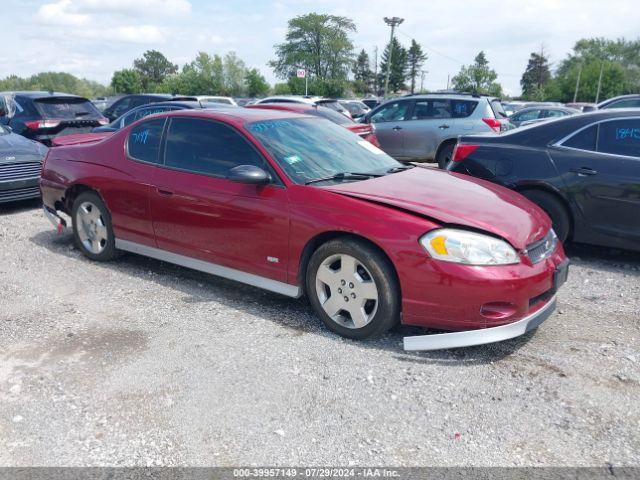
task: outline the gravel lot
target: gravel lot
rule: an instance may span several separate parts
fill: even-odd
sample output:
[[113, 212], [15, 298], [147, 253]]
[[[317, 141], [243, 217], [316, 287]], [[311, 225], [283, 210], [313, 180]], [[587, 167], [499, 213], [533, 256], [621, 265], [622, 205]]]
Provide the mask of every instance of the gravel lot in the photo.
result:
[[57, 236], [34, 202], [0, 207], [0, 466], [55, 465], [405, 465], [572, 465], [640, 466], [640, 255], [574, 245], [569, 252], [573, 261], [569, 281], [559, 295], [559, 309], [539, 330], [519, 339], [490, 346], [431, 353], [403, 353], [402, 335], [422, 332], [404, 327], [378, 340], [362, 343], [341, 339], [323, 329], [304, 300], [294, 300], [131, 254], [109, 264], [90, 263], [73, 247], [70, 235]]

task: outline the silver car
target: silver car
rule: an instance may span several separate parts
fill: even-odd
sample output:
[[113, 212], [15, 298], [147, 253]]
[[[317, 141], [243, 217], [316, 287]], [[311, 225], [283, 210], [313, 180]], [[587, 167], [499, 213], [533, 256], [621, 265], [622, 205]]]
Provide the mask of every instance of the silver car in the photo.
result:
[[478, 133], [498, 134], [512, 128], [503, 109], [499, 99], [471, 94], [447, 94], [425, 94], [402, 97], [390, 100], [374, 109], [365, 116], [362, 122], [375, 124], [377, 138], [383, 150], [388, 154], [401, 161], [436, 161], [441, 168], [445, 167], [451, 159], [457, 136]]

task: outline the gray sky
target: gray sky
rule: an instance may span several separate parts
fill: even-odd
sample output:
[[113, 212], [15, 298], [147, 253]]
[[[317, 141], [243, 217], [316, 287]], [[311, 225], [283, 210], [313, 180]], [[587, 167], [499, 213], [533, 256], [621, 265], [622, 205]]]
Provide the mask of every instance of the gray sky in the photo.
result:
[[463, 63], [470, 63], [479, 50], [484, 49], [507, 94], [518, 94], [520, 78], [530, 53], [543, 45], [553, 64], [564, 58], [578, 39], [597, 36], [634, 39], [640, 37], [640, 7], [637, 0], [498, 0], [466, 1], [364, 0], [354, 1], [322, 0], [252, 0], [1, 0], [5, 42], [0, 42], [0, 78], [14, 73], [23, 76], [47, 70], [60, 70], [108, 84], [113, 70], [127, 67], [147, 49], [158, 49], [179, 66], [194, 58], [199, 50], [214, 54], [235, 50], [248, 66], [257, 67], [272, 84], [276, 79], [266, 63], [273, 58], [273, 44], [283, 41], [288, 18], [309, 12], [328, 13], [348, 16], [355, 21], [359, 32], [353, 36], [357, 49], [365, 48], [372, 56], [375, 45], [381, 52], [389, 37], [389, 29], [381, 19], [385, 16], [399, 16], [406, 19], [399, 29], [398, 39], [407, 46], [414, 37], [427, 51], [425, 89], [446, 88], [447, 74], [454, 75]]

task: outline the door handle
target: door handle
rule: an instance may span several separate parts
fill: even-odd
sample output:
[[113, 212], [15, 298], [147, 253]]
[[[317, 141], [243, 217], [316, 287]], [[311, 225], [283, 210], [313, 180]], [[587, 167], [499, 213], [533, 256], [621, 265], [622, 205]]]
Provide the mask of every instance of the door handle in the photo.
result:
[[580, 167], [578, 168], [572, 168], [571, 167], [570, 172], [579, 174], [577, 175], [582, 177], [595, 175], [599, 172], [588, 167]]
[[401, 130], [403, 128], [399, 126], [394, 126], [392, 129], [392, 130], [397, 131]]
[[445, 124], [441, 125], [437, 128], [442, 129], [446, 129], [450, 128], [450, 126]]
[[159, 195], [164, 196], [171, 196], [173, 195], [173, 191], [166, 189], [167, 188], [156, 187], [156, 189]]

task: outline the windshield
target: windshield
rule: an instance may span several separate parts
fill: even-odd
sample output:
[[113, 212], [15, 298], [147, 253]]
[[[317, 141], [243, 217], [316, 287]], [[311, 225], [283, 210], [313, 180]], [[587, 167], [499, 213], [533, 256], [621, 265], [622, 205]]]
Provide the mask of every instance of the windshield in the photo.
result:
[[102, 116], [98, 109], [88, 100], [83, 98], [63, 97], [48, 97], [34, 101], [43, 118], [56, 119], [96, 118]]
[[[404, 166], [387, 155], [381, 150], [344, 128], [323, 119], [293, 118], [284, 120], [270, 120], [250, 123], [245, 126], [272, 156], [293, 182], [300, 184], [343, 173], [360, 173], [385, 174], [388, 170]], [[336, 178], [327, 182], [342, 181]]]

